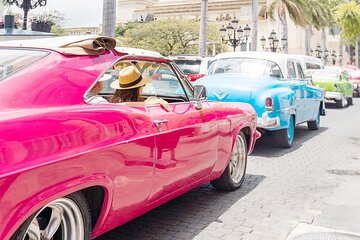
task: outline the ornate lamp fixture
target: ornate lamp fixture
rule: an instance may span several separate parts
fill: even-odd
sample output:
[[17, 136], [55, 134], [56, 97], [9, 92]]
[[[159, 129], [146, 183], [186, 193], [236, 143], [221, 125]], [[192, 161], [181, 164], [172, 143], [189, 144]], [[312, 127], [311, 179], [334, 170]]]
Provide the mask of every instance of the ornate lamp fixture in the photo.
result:
[[[284, 36], [279, 40], [276, 35], [276, 33], [273, 29], [268, 38], [268, 40], [269, 48], [265, 47], [266, 43], [266, 39], [264, 36], [260, 39], [263, 49], [264, 50], [274, 52], [282, 51], [284, 49], [287, 44], [287, 38]], [[282, 47], [278, 46], [280, 45], [280, 40], [281, 42]]]
[[[248, 25], [248, 24], [242, 29], [240, 25], [239, 27], [239, 22], [235, 17], [229, 24], [226, 28], [225, 28], [224, 24], [220, 29], [220, 35], [222, 39], [222, 42], [228, 44], [233, 47], [233, 50], [236, 51], [236, 47], [240, 45], [241, 43], [241, 46], [246, 46], [249, 38], [251, 29]], [[242, 51], [245, 47], [241, 47]], [[226, 34], [228, 37], [228, 39], [226, 39]]]
[[47, 4], [47, 0], [6, 0], [8, 4], [13, 5], [15, 5], [20, 8], [23, 9], [24, 13], [23, 29], [26, 30], [27, 26], [27, 20], [29, 10], [34, 9], [38, 7], [42, 7], [46, 5]]

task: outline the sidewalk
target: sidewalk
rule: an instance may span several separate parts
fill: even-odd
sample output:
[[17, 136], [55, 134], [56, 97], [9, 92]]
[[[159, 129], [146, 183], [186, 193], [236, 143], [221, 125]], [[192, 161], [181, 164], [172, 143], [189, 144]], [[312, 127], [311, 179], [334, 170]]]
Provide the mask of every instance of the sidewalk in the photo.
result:
[[328, 171], [340, 182], [339, 187], [335, 190], [331, 196], [323, 200], [326, 204], [320, 213], [314, 217], [314, 221], [310, 224], [303, 223], [299, 223], [293, 231], [288, 236], [287, 240], [360, 240], [360, 161], [359, 157], [353, 157], [351, 161], [346, 161], [340, 162], [338, 168]]

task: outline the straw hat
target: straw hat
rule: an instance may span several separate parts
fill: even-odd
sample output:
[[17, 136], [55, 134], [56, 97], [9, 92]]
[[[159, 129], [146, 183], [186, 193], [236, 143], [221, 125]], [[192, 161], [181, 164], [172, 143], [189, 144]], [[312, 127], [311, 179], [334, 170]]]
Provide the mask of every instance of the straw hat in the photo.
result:
[[139, 71], [135, 66], [130, 66], [123, 68], [119, 73], [119, 79], [111, 83], [110, 87], [114, 89], [123, 89], [123, 90], [127, 89], [131, 89], [143, 86], [149, 82], [150, 82], [150, 78], [146, 77], [143, 77]]

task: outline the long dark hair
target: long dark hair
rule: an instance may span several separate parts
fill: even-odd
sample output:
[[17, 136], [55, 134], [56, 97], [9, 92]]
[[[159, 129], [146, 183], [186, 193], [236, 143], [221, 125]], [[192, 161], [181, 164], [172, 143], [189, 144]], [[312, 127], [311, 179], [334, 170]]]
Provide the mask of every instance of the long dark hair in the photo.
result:
[[112, 103], [131, 102], [139, 102], [140, 100], [140, 87], [137, 88], [127, 89], [120, 90], [122, 89], [117, 89], [115, 92], [113, 97], [112, 97], [110, 102]]

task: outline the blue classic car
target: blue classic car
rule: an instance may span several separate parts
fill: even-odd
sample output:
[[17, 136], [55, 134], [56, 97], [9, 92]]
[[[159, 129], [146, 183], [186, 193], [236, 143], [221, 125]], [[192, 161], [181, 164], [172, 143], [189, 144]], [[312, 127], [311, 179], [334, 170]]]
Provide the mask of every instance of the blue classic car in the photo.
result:
[[290, 148], [293, 143], [295, 125], [307, 122], [309, 130], [318, 130], [320, 125], [320, 115], [325, 115], [324, 102], [324, 94], [322, 89], [312, 86], [305, 78], [300, 61], [290, 55], [285, 54], [262, 52], [234, 52], [232, 53], [223, 53], [216, 56], [209, 68], [207, 76], [198, 80], [195, 84], [204, 85], [208, 91], [210, 100], [229, 102], [243, 102], [250, 103], [256, 111], [258, 116], [257, 125], [259, 129], [272, 134], [274, 136], [275, 144], [280, 147]]

